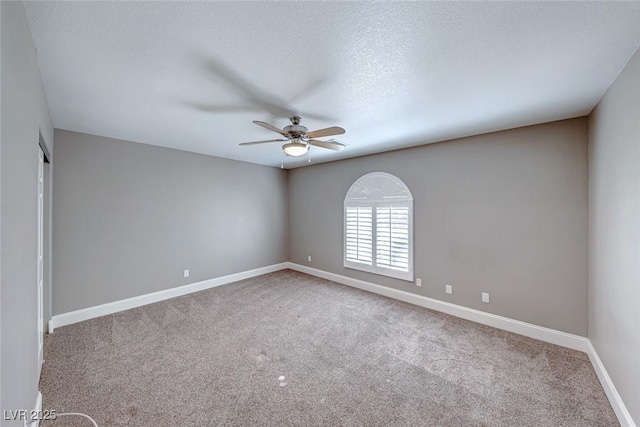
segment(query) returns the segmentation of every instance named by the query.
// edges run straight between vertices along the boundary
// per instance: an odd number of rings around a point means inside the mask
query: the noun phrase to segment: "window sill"
[[[413,271],[406,272],[390,269],[351,262],[345,261],[343,265],[345,268],[353,270],[362,271],[373,274],[385,277],[389,277],[410,282],[413,282]]]

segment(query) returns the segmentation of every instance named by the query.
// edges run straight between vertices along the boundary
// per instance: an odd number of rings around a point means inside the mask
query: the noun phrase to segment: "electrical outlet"
[[[415,284],[416,282],[416,286],[420,287],[422,286],[422,282],[421,278],[417,278]]]
[[[489,293],[485,292],[482,292],[482,302],[487,303],[491,302],[490,301],[490,298]]]
[[[452,294],[452,285],[445,285],[445,292],[448,294]]]
[[[185,269],[184,272],[184,276],[185,278],[189,277],[190,273],[191,272],[187,269]]]
[[[308,262],[311,262],[311,255],[309,255],[308,258]]]

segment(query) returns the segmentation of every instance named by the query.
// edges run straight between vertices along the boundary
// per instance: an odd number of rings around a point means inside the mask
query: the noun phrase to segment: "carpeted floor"
[[[576,352],[288,270],[286,270],[58,329],[46,338],[45,359],[41,383],[45,408],[65,412],[82,412],[94,417],[99,426],[334,425],[353,426],[610,426],[619,425],[585,353]],[[60,418],[41,426],[91,426],[87,420]]]

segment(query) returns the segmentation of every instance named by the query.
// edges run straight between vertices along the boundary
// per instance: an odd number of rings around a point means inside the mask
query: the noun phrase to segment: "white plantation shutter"
[[[346,244],[345,248],[346,254],[346,259],[352,262],[363,263],[367,265],[372,265],[373,255],[373,211],[371,207],[363,207],[355,206],[346,208]]]
[[[361,270],[406,280],[413,281],[412,196],[409,190],[401,180],[387,173],[375,172],[361,177],[351,187],[345,198],[344,209],[344,267]]]
[[[385,267],[407,272],[409,271],[409,207],[400,207],[388,206],[388,207],[376,207],[376,264],[381,267]]]

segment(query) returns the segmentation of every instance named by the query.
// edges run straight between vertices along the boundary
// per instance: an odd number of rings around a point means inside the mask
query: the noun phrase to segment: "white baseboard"
[[[56,328],[103,316],[157,302],[212,288],[288,268],[288,263],[285,262],[216,278],[177,287],[108,303],[82,309],[53,316],[49,323],[49,333],[52,333]]]
[[[617,417],[622,427],[636,427],[636,426],[592,344],[587,338],[524,322],[446,302],[399,290],[309,267],[289,262],[288,268],[304,273],[392,298],[416,305],[515,333],[550,343],[580,351],[586,352],[595,370],[600,382]]]
[[[587,351],[587,338],[547,328],[450,303],[419,295],[336,274],[290,262],[285,262],[256,269],[207,280],[100,305],[86,308],[53,316],[49,323],[49,333],[53,332],[56,328],[161,301],[277,271],[287,268],[399,300],[430,309],[442,312],[479,323],[505,330],[554,344],[585,352]]]
[[[596,351],[590,340],[587,344],[587,354],[602,385],[612,407],[622,427],[637,427],[626,407],[624,403],[599,356]]]
[[[301,272],[385,296],[423,307],[493,327],[522,335],[557,345],[585,352],[587,351],[587,338],[524,322],[470,308],[399,290],[352,278],[289,262],[288,268]]]
[[[586,352],[592,364],[622,427],[636,427],[636,426],[592,344],[587,338],[524,322],[408,292],[391,288],[290,262],[286,262],[256,269],[207,280],[152,293],[53,316],[49,323],[49,333],[53,333],[55,328],[149,304],[231,283],[288,268],[297,271],[423,307],[546,342],[576,350]],[[42,404],[42,396],[39,392],[36,409],[40,409]]]

